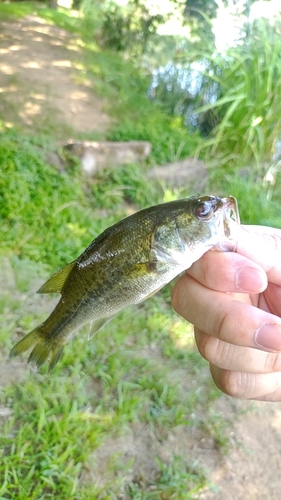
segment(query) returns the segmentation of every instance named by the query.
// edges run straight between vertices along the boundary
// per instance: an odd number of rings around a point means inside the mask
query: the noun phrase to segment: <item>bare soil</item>
[[[29,127],[42,127],[46,126],[57,129],[59,122],[66,131],[69,126],[78,132],[88,132],[104,134],[110,123],[109,117],[103,112],[103,101],[91,91],[92,83],[83,77],[83,70],[79,62],[79,47],[73,43],[72,35],[66,31],[50,25],[38,17],[28,16],[18,21],[0,24],[0,53],[1,59],[0,92],[2,93],[0,107],[0,116],[5,124],[22,125]],[[83,85],[79,83],[82,79]]]
[[[223,453],[217,446],[215,440],[196,428],[192,429],[180,426],[168,432],[165,438],[160,439],[153,435],[148,427],[132,427],[130,436],[109,438],[99,449],[93,458],[93,469],[85,476],[84,481],[94,480],[102,485],[108,478],[105,473],[106,465],[115,452],[127,462],[133,456],[135,460],[134,470],[138,470],[140,481],[146,481],[153,472],[151,465],[152,456],[158,455],[165,462],[174,454],[184,454],[208,472],[213,487],[199,493],[197,498],[201,500],[274,500],[281,498],[281,457],[281,404],[261,403],[234,400],[223,395],[214,405],[216,411],[226,419],[230,446],[228,453]],[[65,31],[49,25],[38,18],[30,16],[16,22],[0,23],[0,49],[2,70],[0,74],[0,90],[2,94],[0,102],[0,112],[3,122],[9,125],[23,125],[31,127],[61,123],[66,131],[68,125],[78,132],[97,133],[104,134],[111,122],[103,111],[104,105],[100,98],[93,93],[89,81],[78,82],[80,72],[74,67],[77,56],[77,46],[73,44],[71,35]],[[26,366],[15,360],[8,364],[4,360],[0,364],[0,379],[2,385],[25,378]]]

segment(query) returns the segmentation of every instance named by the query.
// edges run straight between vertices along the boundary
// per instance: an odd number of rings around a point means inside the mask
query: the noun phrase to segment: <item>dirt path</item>
[[[234,419],[233,429],[229,428],[230,434],[231,448],[227,455],[223,456],[215,450],[207,450],[199,458],[200,463],[210,471],[210,478],[215,487],[214,491],[209,490],[199,495],[200,500],[279,500],[280,495],[281,480],[279,472],[281,464],[280,450],[281,446],[281,409],[280,404],[257,402],[240,401],[232,400],[225,396],[215,403],[220,414]]]
[[[0,90],[1,94],[0,116],[4,123],[39,128],[45,127],[58,129],[58,123],[62,123],[62,129],[67,129],[69,124],[74,130],[81,132],[99,132],[102,136],[109,126],[109,118],[103,111],[103,102],[90,90],[91,83],[84,79],[82,84],[77,83],[82,76],[77,65],[79,58],[79,49],[68,32],[47,24],[40,18],[33,16],[29,16],[16,22],[0,23],[0,53],[1,59]]]
[[[62,124],[62,135],[68,124],[78,132],[90,132],[104,134],[109,125],[109,118],[103,113],[103,102],[93,94],[89,82],[78,83],[79,71],[75,66],[78,50],[69,33],[47,24],[39,18],[30,16],[23,20],[11,23],[0,23],[0,49],[2,69],[0,76],[0,90],[2,94],[0,104],[0,116],[4,123],[12,125],[22,125],[33,128],[39,127],[57,127],[58,123]],[[140,462],[140,456],[144,463],[137,463],[140,468],[146,469],[145,460],[155,452],[163,457],[173,453],[187,453],[205,469],[209,471],[214,487],[198,494],[199,500],[276,500],[281,498],[280,456],[281,444],[281,404],[253,403],[233,400],[224,396],[215,403],[216,410],[228,420],[234,421],[234,425],[229,424],[230,452],[225,455],[218,451],[214,441],[206,438],[202,434],[188,435],[179,428],[174,429],[168,436],[167,441],[157,447],[145,430],[132,435],[132,439],[117,438],[112,442],[108,441],[100,451],[101,464],[111,456],[113,449],[127,456],[131,454]],[[14,364],[0,363],[0,378],[8,383],[14,379]],[[14,362],[19,370],[19,361]],[[69,138],[65,132],[65,139]]]

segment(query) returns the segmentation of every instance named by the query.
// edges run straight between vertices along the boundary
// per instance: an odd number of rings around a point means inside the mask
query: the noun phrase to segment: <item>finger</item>
[[[225,253],[214,251],[210,251],[206,253],[188,269],[187,273],[208,288],[221,291],[257,293],[266,289],[268,281],[266,273],[259,265],[240,255],[231,252]]]
[[[262,374],[249,373],[234,371],[224,370],[211,365],[210,367],[212,376],[215,383],[220,390],[230,396],[243,399],[259,399],[271,401],[281,401],[281,372]]]
[[[274,314],[278,316],[281,316],[281,286],[276,285],[273,283],[269,283],[267,288],[264,293],[260,295],[259,303],[259,307],[265,310],[267,310]]]
[[[241,225],[237,232],[238,243],[237,248],[237,253],[246,257],[259,265],[264,269],[268,276],[268,280],[281,286],[281,230],[279,229],[271,228],[263,226],[251,226]]]
[[[196,328],[194,330],[196,343],[200,353],[208,362],[217,367],[226,370],[250,373],[268,373],[281,371],[281,353],[271,353],[260,350],[238,346],[222,341]]]
[[[175,310],[191,323],[195,325],[201,330],[224,341],[234,345],[263,349],[269,351],[281,351],[281,319],[276,316],[244,302],[240,301],[228,294],[207,289],[187,274],[183,274],[175,286],[172,293],[172,304]],[[244,300],[248,300],[250,296],[240,294]]]

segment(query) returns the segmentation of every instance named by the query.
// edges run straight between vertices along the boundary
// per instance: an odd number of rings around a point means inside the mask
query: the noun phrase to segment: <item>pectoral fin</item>
[[[108,323],[108,322],[112,320],[115,315],[115,314],[109,317],[99,319],[91,322],[90,325],[90,329],[88,335],[88,340],[90,340],[95,334],[95,333]]]
[[[66,281],[68,277],[75,265],[76,261],[73,261],[73,262],[67,265],[58,271],[48,280],[44,283],[38,291],[37,293],[61,293],[61,292]]]

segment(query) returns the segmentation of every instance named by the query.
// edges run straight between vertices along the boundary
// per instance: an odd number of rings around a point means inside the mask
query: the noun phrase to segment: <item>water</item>
[[[184,122],[187,127],[193,129],[199,129],[203,136],[208,134],[217,123],[211,122],[211,114],[208,112],[197,113],[197,109],[206,105],[215,103],[220,95],[220,87],[218,83],[211,78],[216,70],[217,74],[220,69],[211,67],[210,61],[202,59],[185,65],[176,64],[170,62],[164,66],[160,67],[153,72],[152,81],[148,91],[149,97],[161,103],[166,112],[184,117]]]

